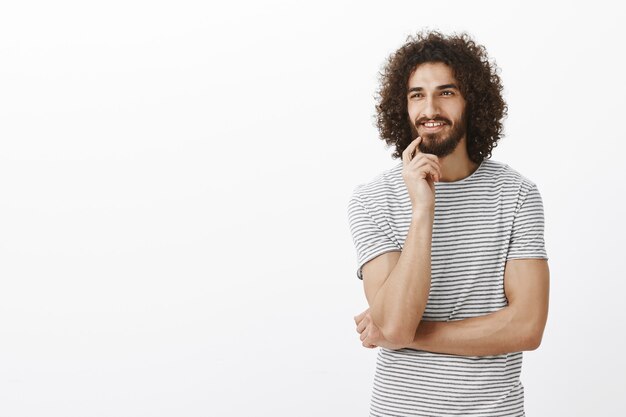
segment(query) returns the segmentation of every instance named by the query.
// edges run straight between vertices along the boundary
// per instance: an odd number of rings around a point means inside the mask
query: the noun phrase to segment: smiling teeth
[[[426,126],[429,127],[434,127],[443,125],[443,123],[439,122],[428,122],[423,124]]]

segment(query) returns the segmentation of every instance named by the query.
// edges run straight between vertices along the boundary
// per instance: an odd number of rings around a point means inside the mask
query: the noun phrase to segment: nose
[[[429,119],[433,119],[439,116],[439,110],[436,101],[431,97],[426,97],[424,102],[425,106],[423,109],[422,114],[423,117]]]

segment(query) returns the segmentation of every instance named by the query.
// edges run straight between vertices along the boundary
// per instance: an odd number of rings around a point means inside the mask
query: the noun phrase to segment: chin
[[[430,141],[441,140],[442,138],[442,136],[435,134],[424,134],[420,136],[425,139]]]

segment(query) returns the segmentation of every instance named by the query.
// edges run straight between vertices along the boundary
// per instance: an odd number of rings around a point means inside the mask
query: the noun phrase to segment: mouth
[[[446,126],[446,123],[439,121],[428,121],[426,122],[420,123],[420,126],[424,128],[427,132],[434,132],[438,131],[442,129]]]

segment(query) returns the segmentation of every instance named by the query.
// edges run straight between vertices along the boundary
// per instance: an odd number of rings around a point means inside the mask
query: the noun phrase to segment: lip
[[[420,124],[420,126],[428,132],[434,132],[442,129],[448,125],[446,123],[442,124],[442,125],[434,127],[429,127],[423,124]]]

